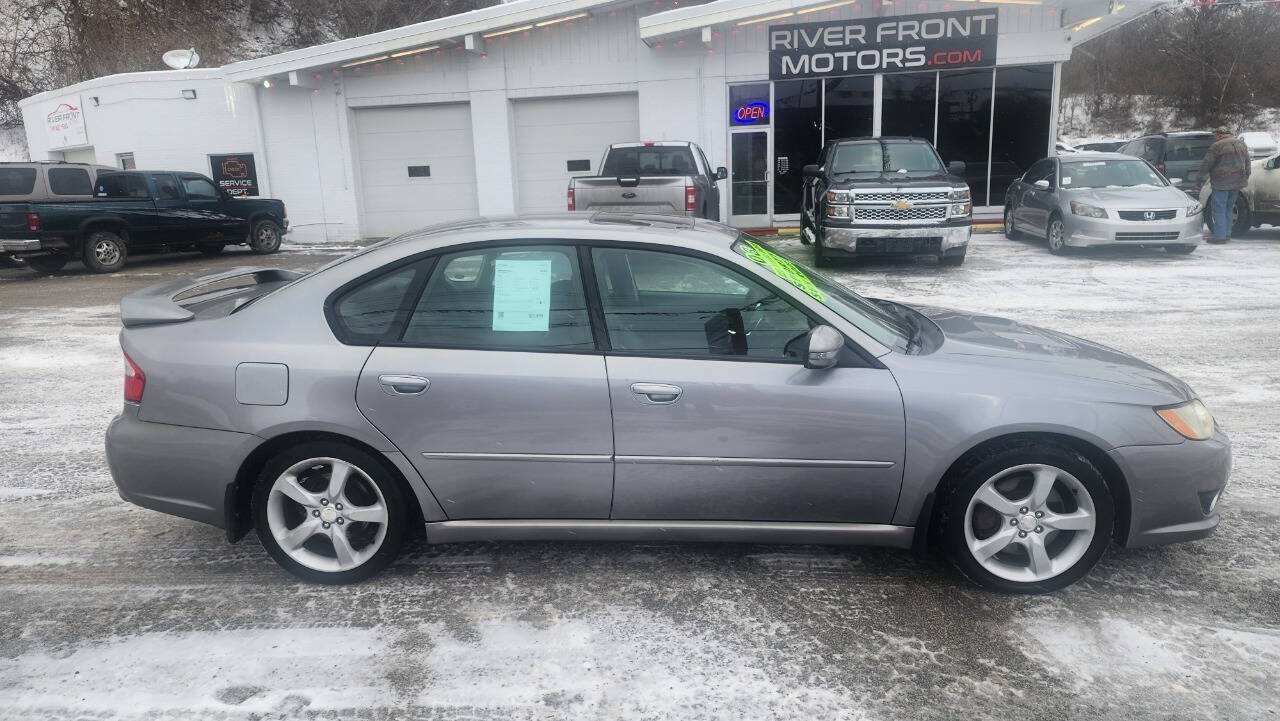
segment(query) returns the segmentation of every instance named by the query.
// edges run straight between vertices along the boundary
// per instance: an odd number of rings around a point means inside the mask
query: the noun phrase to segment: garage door
[[[448,104],[358,109],[355,113],[362,196],[362,234],[366,237],[385,237],[432,224],[477,216],[478,210],[470,112],[468,104]]]
[[[570,176],[598,173],[597,166],[608,144],[638,141],[638,103],[636,94],[528,99],[514,101],[514,116],[519,206],[521,212],[565,211],[566,205],[565,192]]]

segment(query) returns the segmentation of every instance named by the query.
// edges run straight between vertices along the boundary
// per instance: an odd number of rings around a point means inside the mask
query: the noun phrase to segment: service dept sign
[[[769,26],[770,80],[927,70],[990,67],[996,65],[997,13],[994,9],[883,18]]]
[[[46,103],[41,107],[49,150],[54,150],[88,145],[84,115],[79,96],[66,96]]]

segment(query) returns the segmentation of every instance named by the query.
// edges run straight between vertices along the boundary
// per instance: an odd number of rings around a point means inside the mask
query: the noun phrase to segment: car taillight
[[[38,232],[42,229],[41,220],[38,213],[30,212],[27,215],[27,222],[28,230],[34,232]]]
[[[122,352],[124,356],[125,364],[124,401],[132,403],[140,403],[145,389],[146,376],[138,366],[127,354]]]
[[[694,211],[696,208],[696,187],[692,186],[685,186],[685,211]]]
[[[567,211],[575,211],[576,209],[575,192],[573,187],[569,187],[567,190]]]

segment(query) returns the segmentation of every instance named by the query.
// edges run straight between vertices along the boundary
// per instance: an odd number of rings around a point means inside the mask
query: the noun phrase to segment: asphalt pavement
[[[192,254],[137,258],[118,275],[91,275],[75,264],[55,278],[0,268],[0,719],[869,719],[1280,719],[1280,228],[1265,228],[1225,246],[1204,246],[1188,257],[1140,248],[1051,256],[1039,242],[977,235],[962,268],[939,268],[929,261],[842,266],[831,273],[863,294],[1001,314],[1086,337],[1143,357],[1192,384],[1233,439],[1235,464],[1218,534],[1196,543],[1129,551],[1113,548],[1089,577],[1068,590],[1040,597],[999,596],[973,587],[944,565],[892,550],[810,546],[493,543],[412,546],[383,576],[354,587],[312,586],[297,581],[273,564],[252,535],[233,547],[217,529],[130,506],[118,498],[104,461],[103,432],[121,404],[118,302],[125,293],[175,277],[250,264],[312,269],[348,249],[291,247],[268,258],[230,250],[215,260]],[[808,253],[793,237],[769,241],[799,259]]]

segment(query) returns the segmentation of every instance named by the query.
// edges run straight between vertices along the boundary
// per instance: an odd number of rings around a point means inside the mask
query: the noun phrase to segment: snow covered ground
[[[117,496],[103,460],[102,433],[121,403],[116,311],[120,295],[174,275],[245,263],[245,256],[143,258],[118,275],[36,278],[22,270],[0,271],[0,719],[292,719],[296,718],[565,719],[1253,719],[1280,716],[1280,427],[1276,425],[1280,388],[1280,229],[1266,228],[1226,246],[1204,246],[1188,257],[1135,249],[1051,257],[1040,243],[978,235],[962,268],[941,270],[929,262],[848,266],[833,273],[862,293],[1007,315],[1101,341],[1148,359],[1188,381],[1203,396],[1235,443],[1235,466],[1218,535],[1193,544],[1110,553],[1085,582],[1042,598],[983,593],[940,565],[890,550],[797,546],[515,543],[414,546],[386,574],[359,587],[337,588],[303,585],[277,568],[252,537],[230,547],[218,530],[126,505]],[[271,256],[270,263],[311,268],[329,260],[330,250],[309,248]],[[808,251],[790,238],[770,241],[799,258]]]

